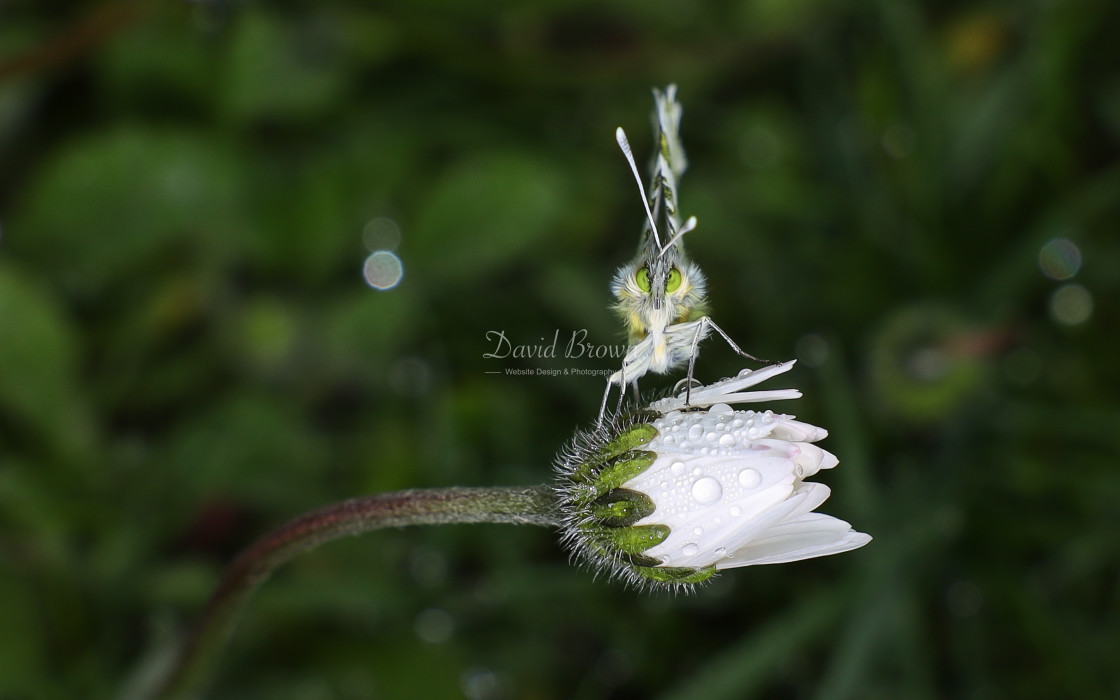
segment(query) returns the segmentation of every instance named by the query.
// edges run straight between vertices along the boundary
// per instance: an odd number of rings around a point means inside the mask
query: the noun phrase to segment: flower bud
[[[732,409],[729,404],[798,397],[796,390],[749,392],[740,391],[792,367],[792,361],[691,390],[687,408],[684,395],[663,399],[588,433],[578,433],[558,460],[557,490],[562,506],[566,544],[593,568],[638,586],[686,587],[710,579],[718,570],[755,564],[780,563],[842,552],[865,545],[871,538],[841,520],[813,512],[831,493],[826,485],[803,480],[838,464],[835,456],[811,443],[826,437],[828,432],[785,415]]]

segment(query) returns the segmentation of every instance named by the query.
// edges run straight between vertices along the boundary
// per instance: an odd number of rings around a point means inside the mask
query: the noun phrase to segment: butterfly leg
[[[619,391],[619,395],[615,413],[618,415],[621,411],[622,404],[626,389],[625,370],[625,362],[622,368],[616,373],[607,378],[607,386],[602,401],[599,416],[596,423],[596,427],[601,426],[605,416],[609,395],[616,376],[618,377]],[[634,383],[635,394],[637,392],[636,381]]]
[[[687,377],[688,385],[685,402],[686,406],[690,404],[690,391],[693,381],[693,373],[699,342],[706,334],[707,329],[714,329],[738,355],[766,365],[772,365],[776,363],[752,355],[742,350],[730,337],[727,333],[708,317],[704,316],[699,319],[699,324],[693,339],[689,362]]]
[[[754,356],[744,351],[730,338],[728,334],[724,331],[713,321],[708,317],[701,318],[701,325],[710,327],[718,333],[738,355],[766,365],[773,365],[778,363]],[[694,352],[696,347],[696,342],[694,342]],[[700,335],[698,331],[697,341]]]
[[[685,381],[687,382],[686,389],[685,406],[687,407],[691,402],[690,394],[692,385],[694,380],[694,368],[700,339],[704,336],[705,324],[710,322],[708,317],[702,317],[693,338],[689,360],[688,369]]]
[[[612,385],[613,385],[610,377],[607,378],[607,385],[603,397],[600,410],[596,424],[596,427],[601,426],[605,415],[608,400]]]

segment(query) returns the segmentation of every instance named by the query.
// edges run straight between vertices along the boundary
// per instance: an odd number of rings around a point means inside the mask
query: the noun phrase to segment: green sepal
[[[662,563],[658,559],[640,554],[631,554],[616,550],[608,537],[603,539],[590,542],[591,546],[595,553],[605,558],[614,559],[629,564],[631,568],[650,568],[659,566]]]
[[[603,462],[588,461],[582,464],[574,471],[571,478],[577,483],[592,484],[598,488],[602,483],[603,475],[617,472],[630,473],[635,476],[651,464],[655,455],[652,451],[635,450],[623,453]],[[628,464],[635,459],[642,460],[648,460],[639,465]],[[623,484],[625,480],[616,482],[615,486]],[[603,492],[609,490],[609,486],[599,490]],[[617,480],[612,478],[609,483],[613,483]]]
[[[632,555],[639,554],[664,541],[670,535],[670,527],[663,525],[655,524],[640,526],[634,526],[622,528],[613,528],[602,531],[601,536],[618,551]]]
[[[584,503],[591,499],[605,495],[640,474],[656,461],[656,453],[642,450],[634,450],[618,456],[601,467],[598,473],[593,472],[594,468],[589,462],[581,465],[573,476],[578,486],[587,485],[587,489],[580,488],[575,497],[578,502]]]
[[[635,571],[646,578],[663,583],[675,583],[690,584],[703,582],[713,577],[716,573],[716,565],[711,565],[702,569],[695,569],[687,567],[653,567],[637,566]]]
[[[592,483],[599,482],[601,474],[621,468],[625,471],[631,469],[625,465],[637,456],[644,454],[636,449],[650,443],[660,432],[652,425],[645,422],[634,426],[618,435],[613,441],[605,445],[572,472],[570,478],[577,483]],[[633,475],[640,473],[648,464],[642,466],[633,465]],[[611,486],[597,490],[600,494],[605,493]],[[625,479],[614,484],[621,485]]]
[[[651,498],[643,493],[627,489],[617,488],[594,501],[590,506],[592,514],[602,525],[613,528],[627,528],[654,512],[656,507]]]
[[[589,462],[595,465],[601,465],[625,453],[643,446],[652,441],[660,432],[650,423],[641,423],[635,425],[618,435],[615,439],[598,450]]]
[[[631,479],[637,477],[656,461],[657,455],[653,451],[636,450],[625,454],[613,462],[606,465],[599,473],[594,483],[600,494],[603,494],[620,487]]]

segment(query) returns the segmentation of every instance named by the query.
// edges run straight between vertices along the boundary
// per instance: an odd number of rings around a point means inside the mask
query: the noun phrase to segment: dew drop
[[[715,550],[714,554],[719,558],[723,558],[727,556],[727,549],[724,547],[720,547]]]
[[[692,556],[696,555],[699,551],[699,546],[694,543],[689,543],[683,547],[681,551],[683,555],[688,556]]]
[[[709,477],[703,477],[693,483],[691,491],[693,496],[696,501],[702,504],[709,504],[717,502],[723,496],[723,489],[719,482],[715,478]]]
[[[702,527],[695,527],[693,530],[694,535],[698,537],[703,535],[704,531]]]
[[[715,442],[718,436],[715,431],[710,431],[704,436],[708,442]]]
[[[665,435],[662,439],[664,445],[673,445],[676,441],[673,435]]]
[[[757,470],[750,468],[746,468],[739,472],[738,477],[739,484],[745,488],[752,489],[758,486],[762,480],[762,476]]]
[[[733,445],[735,443],[735,439],[733,435],[729,433],[725,433],[718,439],[718,444],[725,447]]]
[[[673,474],[678,475],[684,471],[685,467],[684,463],[680,461],[677,461],[672,464],[670,468]]]
[[[717,415],[722,414],[729,414],[734,412],[731,406],[725,403],[719,403],[714,405],[709,408],[709,414],[713,414]]]

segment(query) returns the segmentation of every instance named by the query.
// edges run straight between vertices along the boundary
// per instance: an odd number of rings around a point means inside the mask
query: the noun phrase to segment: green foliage
[[[280,571],[250,604],[220,669],[214,697],[724,698],[763,697],[1106,697],[1116,695],[1120,474],[1120,363],[1115,362],[1120,294],[1120,111],[1116,3],[723,2],[501,3],[80,3],[7,3],[0,11],[0,631],[0,698],[111,697],[153,669],[236,553],[272,525],[333,500],[406,487],[542,483],[555,450],[597,414],[604,378],[563,370],[613,371],[616,360],[562,357],[573,332],[598,345],[623,343],[607,284],[614,269],[632,256],[644,215],[612,131],[624,125],[641,162],[648,154],[649,87],[679,83],[690,168],[681,181],[681,210],[700,221],[687,246],[709,278],[713,317],[746,351],[777,360],[798,356],[799,401],[770,407],[827,427],[841,466],[822,477],[834,490],[825,510],[876,536],[867,548],[830,559],[730,572],[687,599],[635,595],[570,566],[551,532],[487,525],[379,533],[317,550]],[[363,258],[383,246],[400,256],[405,274],[396,289],[377,292],[362,281]],[[1051,279],[1039,267],[1040,250],[1055,237],[1071,240],[1083,258],[1072,278]],[[713,338],[696,364],[704,382],[738,371],[740,360]],[[487,331],[503,331],[514,345],[557,346],[557,356],[493,359]],[[400,228],[400,243],[365,229],[387,218]],[[646,378],[643,389],[666,388],[679,378]]]

